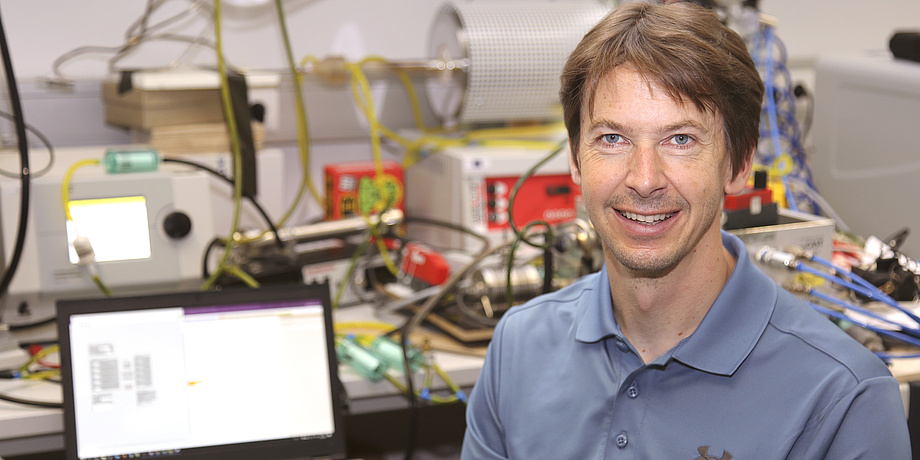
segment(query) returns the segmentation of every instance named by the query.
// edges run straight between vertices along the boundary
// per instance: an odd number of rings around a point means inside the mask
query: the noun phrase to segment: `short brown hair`
[[[689,3],[653,4],[634,0],[614,10],[589,31],[568,58],[561,76],[560,100],[576,166],[581,133],[581,110],[586,107],[591,112],[598,82],[604,75],[622,65],[629,64],[650,81],[657,83],[677,101],[691,101],[699,110],[721,115],[726,144],[730,157],[734,177],[751,158],[759,137],[759,121],[764,92],[763,82],[742,38],[723,23],[711,10]]]

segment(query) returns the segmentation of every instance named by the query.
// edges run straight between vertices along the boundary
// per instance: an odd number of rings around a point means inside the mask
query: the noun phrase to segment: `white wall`
[[[920,0],[889,0],[868,2],[855,0],[760,0],[760,10],[778,20],[776,34],[786,46],[788,53],[788,65],[795,79],[813,91],[814,80],[813,65],[819,55],[887,51],[889,39],[895,31],[906,29],[920,31]]]
[[[46,133],[58,146],[122,143],[131,141],[129,132],[105,124],[98,82],[110,76],[107,60],[110,55],[87,55],[68,61],[62,68],[66,76],[77,81],[71,90],[49,89],[38,81],[52,76],[52,65],[58,57],[80,46],[120,46],[127,28],[142,15],[146,0],[0,0],[0,13],[11,48],[14,67],[23,95],[27,121]],[[295,58],[343,54],[351,60],[374,54],[393,59],[428,58],[427,40],[430,25],[443,2],[439,0],[283,0]],[[920,28],[920,0],[892,0],[873,2],[850,0],[761,0],[761,9],[778,20],[778,36],[785,42],[794,79],[808,87],[814,83],[810,67],[819,54],[867,50],[885,50],[892,31],[902,28]],[[229,63],[245,69],[282,69],[286,67],[274,3],[270,0],[225,0],[222,7],[224,47]],[[321,165],[330,159],[369,158],[366,135],[359,125],[343,130],[352,134],[352,139],[324,139],[323,123],[334,117],[358,118],[346,90],[336,103],[308,107],[317,140],[315,178],[321,178]],[[165,66],[182,54],[185,44],[161,42],[143,46],[118,65],[151,68]],[[211,13],[201,10],[172,29],[191,35],[199,34]],[[171,0],[151,21],[157,22],[194,4],[193,0]],[[215,52],[203,47],[191,56],[192,62],[213,66]],[[287,119],[276,139],[288,143],[288,149],[296,159],[291,140],[293,122]],[[395,106],[405,107],[404,96],[393,90],[382,111]],[[0,140],[10,139],[10,125],[0,120]],[[281,94],[280,102],[290,105],[291,93]],[[255,7],[239,7],[246,3],[256,3]],[[0,98],[7,91],[0,87]]]
[[[322,57],[331,53],[343,53],[352,58],[375,54],[396,59],[426,57],[428,29],[432,19],[443,2],[439,0],[284,0],[296,59],[308,54]],[[122,42],[125,30],[142,14],[146,1],[140,0],[0,0],[0,13],[11,46],[16,74],[22,79],[50,76],[52,64],[56,58],[79,46],[116,46]],[[920,2],[913,0],[888,0],[876,2],[853,0],[760,0],[761,9],[778,20],[778,34],[788,47],[792,64],[812,61],[820,53],[870,49],[885,49],[891,32],[898,28],[920,29]],[[273,0],[223,0],[225,49],[231,62],[247,68],[281,68],[284,64]],[[159,44],[142,50],[127,63],[147,66],[165,65],[181,52],[182,44]],[[97,57],[72,60],[65,68],[69,75],[78,78],[101,78],[107,74],[105,59]],[[190,0],[171,0],[156,18],[167,18],[166,11],[178,11],[194,3]],[[198,33],[205,11],[185,29],[191,34]],[[205,48],[196,56],[203,61],[211,61],[212,53]],[[255,2],[255,7],[233,6]]]
[[[894,30],[905,28],[920,30],[920,2],[913,0],[860,1],[856,0],[760,0],[760,7],[763,12],[775,17],[778,21],[777,34],[786,44],[790,54],[790,60],[811,61],[819,54],[871,50],[887,50],[889,39]]]
[[[321,57],[331,53],[343,53],[352,58],[378,54],[391,58],[425,57],[425,45],[430,21],[441,3],[435,0],[284,0],[287,22],[296,60],[309,54]],[[11,46],[17,76],[27,79],[51,75],[52,64],[56,58],[79,46],[118,46],[123,42],[125,31],[143,13],[146,2],[142,0],[1,0],[0,12]],[[263,0],[253,7],[234,7],[240,0],[223,2],[223,28],[224,48],[230,62],[244,68],[270,69],[283,68],[285,64],[274,1]],[[183,51],[185,44],[161,42],[145,46],[125,63],[148,67],[166,65]],[[64,68],[69,76],[83,79],[102,78],[108,74],[104,57],[83,57],[69,62]],[[171,0],[153,16],[152,22],[158,22],[193,5],[192,0]],[[204,20],[211,17],[210,12],[200,10],[178,28],[188,35],[195,35],[201,31]],[[195,58],[200,62],[213,64],[213,51],[203,47]]]

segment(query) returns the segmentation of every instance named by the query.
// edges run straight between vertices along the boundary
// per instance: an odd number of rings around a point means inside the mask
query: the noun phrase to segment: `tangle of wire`
[[[791,286],[791,290],[805,293],[827,304],[835,305],[836,309],[811,301],[807,302],[815,310],[839,321],[846,321],[883,336],[893,339],[910,346],[920,348],[920,317],[909,309],[903,306],[884,292],[863,278],[830,261],[810,253],[802,253],[787,267],[797,271],[818,277],[836,286],[887,306],[907,316],[915,324],[912,326],[883,316],[854,303],[807,286]],[[920,352],[909,354],[893,354],[885,352],[876,352],[877,356],[886,361],[896,358],[909,358],[920,357]],[[857,313],[888,325],[888,327],[883,327],[852,317],[847,311]],[[814,263],[824,269],[819,269],[806,264],[798,259],[803,259]]]
[[[183,53],[164,68],[168,70],[174,69],[183,63],[197,46],[203,45],[214,49],[216,44],[203,38],[214,29],[214,23],[210,22],[196,37],[170,33],[153,33],[187,17],[202,9],[209,9],[210,2],[206,0],[195,0],[184,10],[157,23],[150,24],[150,20],[153,14],[170,0],[147,0],[143,14],[125,31],[125,41],[117,46],[82,46],[74,49],[58,57],[52,64],[52,70],[58,82],[66,82],[71,81],[64,74],[61,69],[64,64],[80,56],[88,54],[113,54],[108,63],[109,71],[114,73],[118,71],[115,65],[146,42],[155,41],[162,41],[185,42],[190,44]]]
[[[775,34],[774,26],[762,23],[758,33],[748,37],[747,41],[751,55],[762,74],[765,87],[765,100],[762,108],[761,125],[761,141],[754,159],[758,164],[768,169],[783,182],[787,205],[790,209],[806,211],[816,214],[821,214],[821,208],[813,197],[816,193],[807,159],[800,126],[796,118],[796,102],[790,73],[786,65],[787,55],[784,44]],[[789,184],[788,177],[797,178],[796,184]],[[804,187],[809,189],[809,193],[801,192]]]
[[[60,383],[60,368],[59,364],[46,362],[44,358],[58,351],[58,345],[43,347],[37,347],[33,350],[30,349],[31,355],[30,359],[16,369],[7,370],[0,372],[0,378],[7,379],[30,380],[40,380],[53,383]],[[0,400],[23,405],[46,408],[60,408],[64,405],[60,402],[35,400],[16,397],[8,394],[0,394]]]
[[[25,123],[25,130],[32,133],[47,149],[49,158],[47,164],[41,168],[41,169],[31,173],[33,178],[40,177],[49,171],[52,167],[54,163],[55,153],[53,145],[47,137],[40,131],[31,125]],[[11,172],[0,169],[0,175],[18,179],[21,175],[17,172]],[[5,112],[0,112],[0,117],[13,121],[15,121],[15,116]]]

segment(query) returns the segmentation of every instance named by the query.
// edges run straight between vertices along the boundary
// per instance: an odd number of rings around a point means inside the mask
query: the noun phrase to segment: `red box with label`
[[[383,175],[378,175],[378,170],[374,162],[353,162],[328,164],[325,168],[326,208],[326,219],[332,220],[350,216],[376,214],[388,208],[396,208],[404,211],[404,200],[405,192],[403,170],[399,163],[390,161],[382,164]]]

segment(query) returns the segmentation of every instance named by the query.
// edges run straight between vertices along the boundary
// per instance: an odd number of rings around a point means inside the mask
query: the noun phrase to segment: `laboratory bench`
[[[348,401],[344,419],[350,455],[357,455],[366,459],[396,458],[377,454],[399,452],[407,443],[409,421],[408,400],[387,380],[372,382],[345,365],[340,365],[340,376]],[[0,401],[0,456],[5,460],[33,459],[38,460],[60,459],[64,444],[62,409],[35,407]],[[420,449],[459,449],[465,425],[465,404],[455,403],[442,405],[422,405],[417,413],[417,444]],[[920,358],[896,359],[889,368],[901,384],[906,415],[919,453],[920,447],[920,421],[920,410],[909,411],[910,406],[920,407]],[[470,353],[435,350],[433,354],[435,360],[467,394],[478,377],[482,362],[481,349]],[[61,402],[61,388],[59,384],[45,381],[11,380],[0,380],[0,394],[30,400]],[[367,314],[368,310],[350,308],[337,313],[336,321],[355,321]],[[444,390],[444,384],[436,379],[433,390]],[[420,373],[415,380],[420,385],[423,377]]]
[[[338,370],[347,402],[344,419],[349,455],[357,455],[366,459],[374,459],[376,454],[401,451],[408,441],[409,401],[390,382],[383,380],[372,382],[346,365],[342,364]],[[24,458],[40,458],[57,459],[64,448],[64,426],[62,409],[34,407],[0,400],[0,457],[4,460]],[[465,405],[461,403],[427,405],[421,402],[417,414],[417,444],[418,448],[444,449],[459,448],[465,426]],[[432,353],[434,361],[468,394],[479,375],[483,360],[482,351],[478,349],[465,353],[435,349]],[[41,380],[0,380],[0,394],[26,400],[62,402],[61,384]],[[367,306],[340,308],[333,314],[336,322],[380,321],[379,317]],[[446,384],[435,378],[432,383],[432,393],[446,390]],[[415,377],[416,389],[421,387],[424,377],[420,371]],[[393,376],[402,379],[403,374],[394,372]]]

